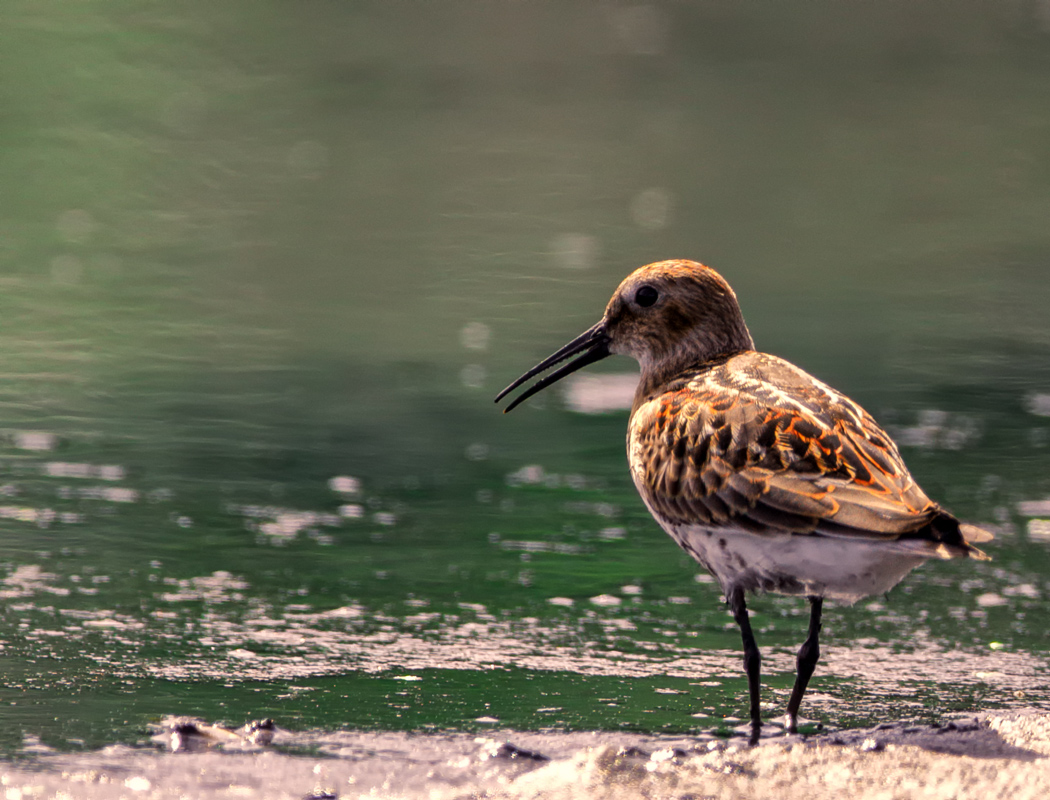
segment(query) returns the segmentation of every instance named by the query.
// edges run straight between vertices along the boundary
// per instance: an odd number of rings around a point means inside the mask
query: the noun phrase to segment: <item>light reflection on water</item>
[[[482,714],[451,717],[459,726],[484,717],[522,727],[614,728],[656,712],[661,729],[715,732],[734,722],[743,696],[738,634],[710,577],[695,569],[641,514],[623,508],[632,501],[610,490],[608,479],[528,464],[512,470],[473,501],[485,513],[467,534],[436,541],[425,533],[433,500],[417,505],[402,488],[370,492],[367,480],[343,474],[320,480],[308,494],[324,498],[324,505],[242,502],[228,491],[220,501],[232,553],[273,553],[278,560],[223,569],[188,575],[177,551],[162,559],[125,554],[107,563],[111,545],[97,551],[97,526],[131,525],[146,532],[160,524],[186,538],[187,547],[215,537],[182,512],[189,498],[166,487],[135,488],[151,481],[119,464],[51,460],[58,436],[37,430],[29,439],[14,431],[7,441],[32,444],[9,484],[9,496],[40,501],[8,514],[26,556],[7,564],[0,591],[9,604],[0,630],[9,658],[63,662],[71,656],[94,667],[67,678],[87,689],[103,669],[107,680],[145,681],[139,692],[152,685],[286,685],[294,695],[300,681],[379,678],[411,674],[428,687],[443,672],[471,675],[470,686],[442,693],[470,706],[473,694],[501,696],[509,675],[570,675],[601,692],[608,682],[643,681],[627,696],[596,704],[506,703],[488,702]],[[834,726],[892,718],[932,719],[950,709],[1050,705],[1043,656],[1031,650],[1031,617],[1042,614],[1050,582],[1012,562],[979,570],[956,570],[956,579],[929,567],[917,571],[892,597],[826,613],[823,656],[805,712]],[[756,600],[753,623],[765,654],[766,711],[779,714],[794,672],[794,653],[804,629],[804,607],[787,597]],[[326,725],[415,727],[428,717],[421,707],[406,715],[395,693],[379,693],[363,715],[334,706]],[[273,584],[273,564],[331,551],[331,573],[306,572],[284,587]],[[477,568],[462,563],[468,550],[491,590],[464,593]],[[74,524],[80,535],[61,544],[52,535]],[[1028,500],[1020,510],[1041,513],[1041,504]],[[516,587],[514,596],[501,599],[498,587]],[[423,562],[403,548],[426,548]],[[652,702],[680,694],[658,711]],[[445,578],[427,588],[433,572]],[[576,576],[599,570],[585,583]]]

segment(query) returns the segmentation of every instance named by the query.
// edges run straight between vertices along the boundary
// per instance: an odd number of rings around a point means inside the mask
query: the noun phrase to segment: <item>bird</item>
[[[520,376],[495,397],[497,403],[529,380],[560,364],[516,396],[504,409],[504,413],[569,374],[614,354],[634,357],[641,367],[627,428],[627,455],[631,478],[648,511],[672,539],[716,579],[741,634],[748,689],[751,745],[758,743],[762,726],[760,707],[761,655],[750,625],[746,595],[770,593],[807,598],[810,610],[808,634],[797,654],[795,683],[787,704],[784,729],[797,734],[799,708],[820,656],[819,638],[824,599],[851,604],[865,597],[885,594],[916,567],[930,559],[990,559],[974,545],[993,539],[990,532],[959,520],[927,496],[912,477],[890,435],[857,403],[781,357],[757,351],[733,289],[715,269],[690,260],[666,260],[640,267],[619,283],[599,322]]]

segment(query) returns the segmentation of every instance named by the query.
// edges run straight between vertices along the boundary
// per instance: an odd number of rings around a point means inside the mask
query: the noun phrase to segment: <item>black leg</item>
[[[797,658],[797,678],[787,708],[787,729],[789,733],[797,733],[797,716],[802,699],[819,658],[820,653],[819,644],[819,633],[821,629],[821,616],[823,599],[819,597],[809,597],[811,612],[808,634],[807,638],[799,650]]]
[[[760,709],[760,682],[761,656],[752,632],[750,624],[742,588],[735,588],[730,591],[728,599],[734,618],[741,631],[744,654],[743,663],[748,682],[750,702],[750,714],[752,729],[750,740],[752,745],[757,743],[762,723]]]

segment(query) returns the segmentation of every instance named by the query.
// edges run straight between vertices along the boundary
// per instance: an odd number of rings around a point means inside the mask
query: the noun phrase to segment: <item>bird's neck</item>
[[[689,379],[705,369],[716,366],[736,355],[754,350],[754,343],[741,318],[738,325],[722,332],[729,335],[722,337],[699,336],[682,343],[671,351],[656,355],[648,355],[639,359],[641,374],[634,398],[632,413],[650,399],[666,391],[672,385]]]
[[[651,366],[643,364],[641,373],[632,404],[632,414],[642,405],[655,397],[675,389],[677,385],[683,385],[704,370],[723,364],[728,359],[745,351],[720,354],[701,362],[692,361],[675,364],[665,362]]]

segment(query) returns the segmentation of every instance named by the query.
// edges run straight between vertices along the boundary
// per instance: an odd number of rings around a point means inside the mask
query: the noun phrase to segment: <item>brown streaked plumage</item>
[[[497,396],[497,401],[529,379],[573,356],[577,357],[532,385],[509,404],[505,411],[569,373],[614,353],[637,359],[642,370],[629,421],[627,443],[630,472],[642,499],[660,525],[719,581],[743,634],[745,670],[749,681],[752,742],[759,737],[760,656],[748,620],[744,593],[765,591],[807,597],[812,605],[808,636],[798,655],[798,675],[787,709],[787,730],[796,731],[798,707],[819,656],[820,615],[824,598],[850,602],[887,591],[927,558],[988,558],[972,543],[991,540],[991,534],[960,522],[929,498],[913,480],[891,438],[863,408],[788,362],[755,350],[732,289],[716,271],[689,260],[653,263],[630,274],[615,291],[600,322],[522,376]]]

